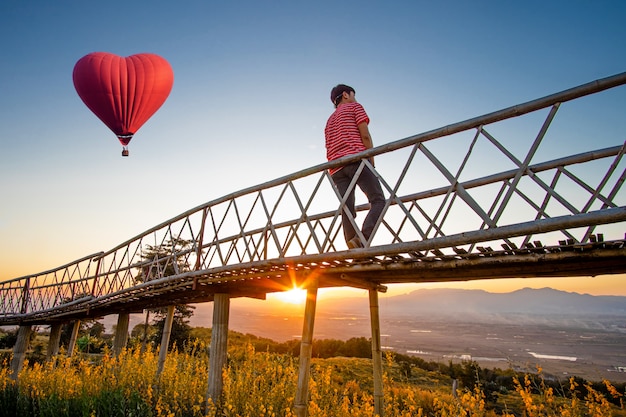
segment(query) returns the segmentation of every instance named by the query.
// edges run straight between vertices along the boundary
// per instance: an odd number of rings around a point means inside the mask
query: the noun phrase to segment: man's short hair
[[[335,106],[336,107],[339,103],[344,92],[350,93],[355,91],[353,88],[347,85],[343,84],[338,84],[331,90],[331,94],[330,97],[331,101]]]

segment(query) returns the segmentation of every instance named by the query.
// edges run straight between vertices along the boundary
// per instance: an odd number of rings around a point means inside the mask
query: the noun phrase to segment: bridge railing
[[[25,315],[34,311],[45,311],[60,305],[65,305],[90,298],[93,291],[93,277],[97,276],[98,266],[98,257],[101,253],[90,255],[54,269],[36,274],[0,283],[0,317],[14,315]]]
[[[624,130],[604,126],[596,135],[610,135],[596,141],[612,145],[594,149],[595,139],[583,145],[571,139],[577,131],[598,124],[598,93],[626,84],[626,72],[533,101],[383,145],[360,154],[317,166],[230,194],[196,207],[158,225],[108,251],[88,256],[53,270],[0,283],[1,316],[23,316],[101,298],[113,298],[137,285],[191,272],[219,269],[225,277],[229,271],[247,264],[253,274],[255,266],[283,268],[285,264],[319,260],[322,253],[329,259],[355,257],[373,247],[383,248],[378,255],[423,256],[478,251],[491,247],[516,248],[547,244],[573,244],[598,239],[622,239],[626,213],[626,196],[622,188],[626,175]],[[356,161],[373,169],[384,187],[387,203],[374,233],[364,249],[347,252],[341,229],[342,201],[327,170]],[[493,231],[520,224],[526,225],[521,233],[501,236]],[[354,223],[358,230],[368,205],[362,199]],[[369,164],[367,157],[376,157],[376,169]],[[547,230],[540,225],[547,220],[553,225]],[[593,97],[589,105],[573,106]],[[463,236],[471,233],[473,237],[464,241]],[[619,125],[622,115],[613,121]]]

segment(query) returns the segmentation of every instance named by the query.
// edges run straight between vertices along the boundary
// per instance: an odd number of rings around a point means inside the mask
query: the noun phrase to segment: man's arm
[[[358,127],[362,143],[367,148],[365,149],[369,149],[373,148],[373,142],[368,128],[368,124],[365,122],[363,122],[358,125]],[[370,158],[369,159],[373,167],[374,165],[374,158],[372,157]]]

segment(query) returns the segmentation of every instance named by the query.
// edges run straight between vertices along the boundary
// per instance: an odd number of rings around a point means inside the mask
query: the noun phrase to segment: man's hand
[[[362,142],[366,148],[366,149],[370,149],[373,148],[373,143],[368,127],[368,123],[364,122],[360,124],[359,123],[358,127],[360,135]],[[373,168],[375,166],[374,163],[374,157],[370,157],[369,160]]]

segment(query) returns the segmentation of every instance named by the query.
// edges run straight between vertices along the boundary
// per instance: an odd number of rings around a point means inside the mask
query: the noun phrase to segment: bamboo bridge
[[[571,277],[626,273],[626,193],[621,189],[626,177],[624,129],[616,135],[619,126],[602,126],[580,143],[575,133],[601,123],[596,120],[616,94],[624,101],[625,72],[515,106],[382,145],[361,154],[326,163],[218,198],[182,213],[106,251],[92,254],[53,269],[0,283],[0,325],[19,325],[11,371],[16,379],[23,362],[32,325],[51,325],[49,355],[58,354],[61,325],[74,321],[74,334],[68,350],[71,355],[80,320],[118,314],[114,353],[127,343],[129,314],[153,308],[169,307],[161,349],[160,370],[165,359],[175,304],[214,302],[207,398],[218,402],[222,391],[222,368],[225,364],[230,300],[237,297],[265,298],[267,294],[299,287],[307,290],[297,393],[293,408],[297,415],[305,416],[317,294],[318,288],[355,287],[369,290],[376,413],[382,414],[382,362],[377,292],[384,292],[389,284],[537,277]],[[347,250],[341,229],[342,201],[327,170],[356,161],[373,169],[367,158],[376,156],[376,172],[385,193],[387,203],[372,235],[363,248]],[[353,224],[358,228],[369,205],[360,204]],[[612,146],[594,149],[598,141]]]

